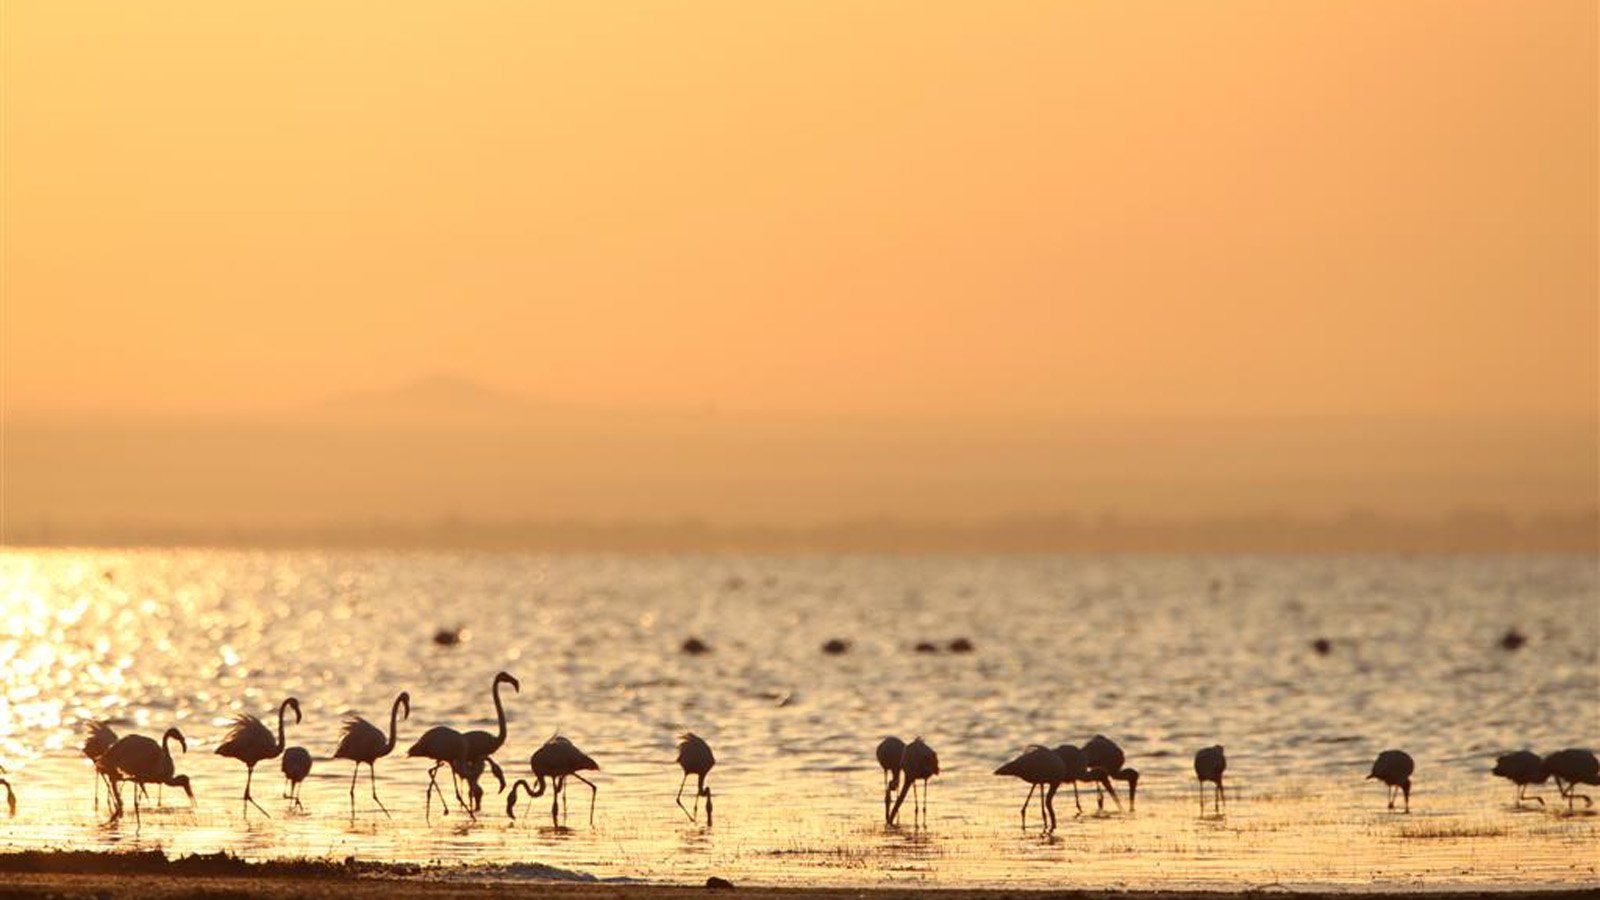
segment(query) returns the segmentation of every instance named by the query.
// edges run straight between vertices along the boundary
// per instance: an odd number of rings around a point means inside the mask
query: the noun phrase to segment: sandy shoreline
[[[395,900],[444,900],[491,897],[556,897],[571,900],[668,900],[712,894],[795,900],[813,898],[871,897],[875,900],[895,900],[935,893],[950,900],[994,900],[1042,897],[1075,898],[1079,900],[1214,900],[1287,894],[1312,900],[1388,900],[1405,897],[1446,896],[1452,900],[1508,900],[1525,897],[1541,900],[1600,896],[1600,888],[1509,888],[1505,890],[1305,891],[1252,889],[1205,891],[1188,889],[1158,891],[871,888],[754,887],[712,889],[707,886],[496,878],[492,873],[457,869],[319,860],[249,863],[221,854],[168,859],[157,851],[136,853],[34,852],[0,854],[0,897],[113,898],[316,898],[344,897]]]

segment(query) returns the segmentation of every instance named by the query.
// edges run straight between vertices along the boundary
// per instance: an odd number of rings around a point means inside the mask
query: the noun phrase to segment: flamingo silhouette
[[[111,784],[114,803],[113,822],[122,817],[124,809],[120,794],[120,781],[131,781],[135,784],[134,797],[136,822],[142,821],[139,799],[141,786],[151,783],[181,787],[194,805],[194,795],[187,775],[175,775],[175,765],[170,750],[170,742],[175,740],[186,754],[187,750],[186,740],[177,728],[168,728],[159,744],[151,738],[138,734],[123,736],[99,757],[103,765],[114,773]]]
[[[1073,786],[1075,807],[1079,816],[1083,811],[1078,785],[1082,783],[1094,783],[1099,788],[1110,790],[1111,786],[1108,777],[1091,769],[1084,751],[1075,745],[1065,744],[1057,746],[1054,752],[1061,757],[1066,766],[1065,783],[1069,783]]]
[[[901,774],[901,765],[906,747],[905,742],[895,736],[887,736],[876,747],[876,759],[885,776],[885,786],[883,799],[885,820],[888,821],[893,796],[898,787]]]
[[[350,791],[351,813],[353,818],[355,810],[355,790],[361,764],[368,764],[373,799],[386,816],[393,817],[379,799],[376,790],[375,761],[393,752],[396,741],[397,722],[402,707],[407,720],[410,714],[410,698],[408,692],[400,692],[391,708],[391,721],[387,737],[374,725],[360,716],[348,716],[343,723],[340,742],[333,755],[333,759],[346,759],[354,762]]]
[[[419,757],[434,760],[434,765],[429,769],[430,780],[425,802],[425,815],[431,822],[431,797],[436,790],[440,796],[443,815],[449,815],[448,803],[437,781],[438,769],[447,766],[451,767],[456,796],[459,805],[473,817],[469,804],[461,797],[459,784],[453,776],[457,766],[468,762],[466,741],[461,733],[445,726],[436,726],[426,731],[407,751],[407,757]]]
[[[251,794],[254,767],[260,762],[280,756],[284,749],[285,712],[293,708],[297,725],[302,719],[299,701],[291,696],[282,702],[278,710],[278,732],[275,740],[271,731],[256,717],[246,714],[237,714],[223,741],[216,749],[216,754],[240,760],[247,765],[247,780],[243,797],[245,816],[252,805],[270,818],[269,814],[254,801]]]
[[[111,788],[113,771],[102,766],[99,760],[107,750],[117,742],[119,736],[106,722],[92,719],[84,724],[85,741],[82,746],[82,753],[95,764],[96,779],[95,790],[95,810],[99,810],[100,787],[103,783],[109,792]]]
[[[677,761],[684,773],[676,799],[677,804],[692,820],[696,822],[699,799],[704,796],[707,812],[707,827],[712,826],[712,794],[706,783],[706,777],[717,761],[710,747],[703,739],[691,732],[686,732],[679,737]],[[693,810],[682,806],[681,797],[688,778],[692,774],[698,778]]]
[[[1569,748],[1553,753],[1543,759],[1544,767],[1555,780],[1560,794],[1568,800],[1570,813],[1575,798],[1585,799],[1586,807],[1594,805],[1592,798],[1584,794],[1577,794],[1575,790],[1578,784],[1600,786],[1600,760],[1592,750]]]
[[[1214,809],[1219,816],[1221,805],[1225,799],[1225,792],[1222,779],[1227,765],[1223,745],[1214,745],[1197,751],[1194,760],[1194,767],[1200,794],[1200,815],[1204,817],[1204,802],[1205,798],[1204,783],[1209,782],[1215,783]]]
[[[1124,768],[1125,756],[1121,748],[1113,741],[1101,734],[1096,734],[1082,747],[1089,769],[1097,775],[1097,809],[1103,810],[1103,797],[1100,793],[1100,787],[1109,793],[1120,810],[1121,804],[1114,788],[1110,783],[1112,779],[1124,781],[1128,786],[1129,803],[1127,808],[1131,813],[1135,806],[1137,785],[1140,775],[1136,769]]]
[[[1389,810],[1394,810],[1396,790],[1403,792],[1405,803],[1405,812],[1409,814],[1409,794],[1411,787],[1411,776],[1416,768],[1411,755],[1399,750],[1385,750],[1378,755],[1367,778],[1379,780],[1388,786],[1389,793],[1388,806]]]
[[[7,796],[8,816],[14,818],[16,814],[16,800],[14,792],[8,780],[0,777],[0,786],[5,787]],[[0,765],[0,775],[7,774],[4,767]]]
[[[1056,828],[1056,818],[1052,799],[1062,783],[1067,780],[1067,764],[1055,751],[1040,745],[1032,745],[1020,756],[995,770],[994,775],[1016,777],[1030,784],[1030,790],[1021,809],[1021,826],[1026,831],[1026,811],[1036,791],[1041,795],[1041,813],[1045,832],[1049,833]]]
[[[908,792],[912,790],[919,779],[923,782],[920,820],[926,825],[927,783],[932,776],[941,773],[937,753],[919,737],[906,746],[900,765],[903,780],[898,795],[889,814],[887,824],[894,825],[900,808]],[[914,799],[914,825],[918,818],[918,808]]]
[[[493,680],[491,690],[499,729],[495,735],[483,730],[466,731],[462,734],[467,746],[467,761],[474,761],[493,756],[504,744],[507,737],[507,717],[499,691],[501,683],[510,684],[515,692],[520,693],[520,682],[504,670],[496,674]],[[452,767],[453,777],[456,770]]]
[[[512,786],[507,805],[507,816],[514,819],[514,810],[519,790],[525,790],[531,798],[537,798],[545,794],[547,778],[551,780],[552,808],[552,825],[559,828],[558,809],[564,815],[565,807],[562,801],[568,777],[576,778],[591,788],[590,826],[593,826],[597,787],[578,772],[600,769],[598,764],[564,737],[556,734],[530,756],[530,766],[536,778],[536,786],[530,786],[526,780],[520,779]]]
[[[304,807],[299,794],[301,783],[309,774],[312,768],[312,759],[305,747],[290,747],[283,752],[281,766],[286,779],[286,790],[283,798],[292,800],[295,808],[303,811]]]
[[[1548,781],[1550,776],[1542,758],[1537,754],[1527,750],[1523,750],[1501,755],[1497,759],[1491,774],[1511,780],[1516,787],[1515,805],[1520,807],[1525,799],[1534,801],[1544,806],[1544,799],[1537,795],[1530,796],[1525,793],[1530,785],[1542,784]]]

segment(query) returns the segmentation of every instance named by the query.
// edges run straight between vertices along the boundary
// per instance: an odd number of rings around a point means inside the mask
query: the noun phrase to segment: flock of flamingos
[[[1059,787],[1071,783],[1078,812],[1083,812],[1078,784],[1093,784],[1102,810],[1106,793],[1122,808],[1113,781],[1126,783],[1129,810],[1134,806],[1140,773],[1126,766],[1124,753],[1112,740],[1097,734],[1083,745],[1033,746],[995,771],[994,775],[1015,777],[1031,785],[1021,811],[1023,829],[1028,826],[1028,809],[1036,794],[1044,831],[1056,829],[1054,799]],[[430,818],[433,796],[437,792],[443,814],[449,815],[449,800],[437,776],[448,767],[458,809],[473,818],[481,808],[484,791],[479,782],[487,770],[505,793],[505,773],[492,757],[507,741],[507,717],[499,691],[503,684],[520,693],[520,682],[507,672],[499,672],[491,687],[498,723],[498,731],[459,731],[442,725],[428,730],[407,750],[407,756],[431,760],[424,815]],[[101,782],[107,787],[112,822],[125,814],[121,785],[131,783],[135,817],[140,818],[140,799],[149,785],[180,787],[195,802],[188,776],[177,773],[171,743],[187,753],[186,741],[177,728],[168,728],[160,742],[143,735],[118,736],[106,723],[96,721],[86,724],[83,752],[93,762],[96,774],[96,806]],[[296,724],[302,719],[299,702],[289,697],[277,709],[277,734],[255,716],[238,715],[215,753],[241,761],[247,769],[242,805],[247,816],[251,806],[269,816],[250,794],[256,765],[280,757],[286,784],[284,798],[300,808],[299,787],[312,768],[312,756],[304,747],[285,747],[286,714],[293,712]],[[1516,802],[1544,800],[1526,793],[1529,787],[1553,779],[1570,810],[1577,798],[1592,806],[1592,798],[1576,792],[1577,785],[1600,785],[1600,761],[1590,749],[1565,749],[1543,757],[1526,750],[1500,756],[1492,773],[1517,785]],[[521,792],[535,799],[550,793],[552,825],[559,826],[566,815],[565,793],[569,777],[591,788],[590,823],[592,827],[598,788],[581,773],[600,769],[597,762],[559,734],[534,751],[529,761],[534,783],[519,778],[511,787],[505,810],[512,819]],[[876,758],[884,773],[884,812],[886,824],[895,825],[908,793],[913,797],[913,822],[926,822],[926,784],[940,770],[937,752],[919,737],[907,743],[890,736],[877,745]],[[392,704],[388,734],[361,716],[347,716],[333,758],[352,761],[351,815],[355,816],[357,783],[361,766],[368,766],[373,803],[389,815],[377,793],[375,763],[395,750],[399,719],[410,715],[410,696],[403,691]],[[694,822],[703,798],[707,825],[712,825],[713,799],[705,780],[716,762],[711,747],[699,737],[689,732],[679,737],[677,762],[683,771],[675,803]],[[1388,808],[1393,810],[1400,796],[1408,813],[1413,759],[1399,749],[1380,752],[1367,777],[1388,785]],[[1201,748],[1193,757],[1202,816],[1206,808],[1206,783],[1214,785],[1213,811],[1218,812],[1227,799],[1223,784],[1226,760],[1222,745]],[[16,798],[8,781],[0,779],[6,789],[9,812],[15,816]],[[697,778],[690,807],[682,798],[691,774]],[[914,788],[923,782],[920,805]]]

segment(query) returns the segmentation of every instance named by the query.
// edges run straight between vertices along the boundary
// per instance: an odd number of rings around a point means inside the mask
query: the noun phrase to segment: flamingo
[[[450,766],[453,774],[458,764],[464,764],[468,761],[466,740],[461,733],[445,726],[435,726],[424,733],[407,751],[407,757],[419,757],[434,760],[434,765],[429,769],[430,780],[425,803],[425,815],[431,819],[431,797],[436,790],[439,794],[444,816],[449,814],[447,800],[437,782],[437,773],[440,768]],[[459,784],[455,784],[458,803],[472,817],[472,812],[467,802],[461,798]]]
[[[301,784],[312,768],[312,759],[306,748],[296,746],[283,751],[281,767],[286,779],[286,791],[283,798],[292,800],[295,808],[304,810],[299,793]]]
[[[85,740],[81,750],[87,758],[94,762],[97,780],[95,786],[95,808],[98,813],[100,788],[103,783],[109,792],[114,772],[102,766],[99,761],[104,752],[117,742],[118,735],[108,724],[100,720],[91,720],[84,724]]]
[[[1570,813],[1574,798],[1583,798],[1587,806],[1593,806],[1593,800],[1588,795],[1575,793],[1577,784],[1600,786],[1600,760],[1592,750],[1569,748],[1551,754],[1543,759],[1543,766],[1556,781],[1559,792],[1568,800]]]
[[[696,821],[699,798],[704,797],[707,809],[707,826],[712,826],[712,794],[706,783],[706,778],[716,761],[713,752],[705,740],[689,731],[679,737],[677,761],[684,773],[676,799],[677,805],[689,815],[691,821]],[[688,778],[692,774],[698,778],[693,810],[682,807],[681,797]]]
[[[262,761],[278,757],[284,750],[285,711],[292,708],[298,724],[302,719],[299,701],[291,696],[282,702],[278,710],[278,731],[276,739],[268,728],[256,717],[246,714],[237,715],[222,742],[216,749],[216,754],[240,760],[247,765],[247,780],[243,797],[245,816],[251,804],[270,818],[269,814],[254,801],[251,794],[254,767]]]
[[[1016,777],[1030,784],[1030,790],[1021,809],[1022,828],[1026,831],[1026,812],[1036,790],[1041,794],[1041,813],[1046,834],[1053,831],[1057,825],[1052,799],[1060,786],[1067,778],[1067,764],[1056,752],[1040,745],[1032,745],[1020,756],[995,770],[994,775]]]
[[[16,814],[16,800],[14,792],[8,780],[0,777],[0,785],[5,787],[7,796],[8,816],[14,818]],[[0,775],[5,775],[6,771],[4,767],[0,765]]]
[[[481,811],[484,792],[479,782],[486,768],[492,773],[498,783],[498,794],[505,791],[506,783],[502,768],[491,758],[485,757],[474,760],[452,762],[451,766],[454,776],[468,782],[469,790],[468,797],[470,810],[474,813]]]
[[[354,762],[350,791],[351,813],[353,818],[355,810],[355,793],[360,765],[368,764],[373,799],[386,816],[393,818],[376,794],[375,765],[376,760],[390,754],[395,747],[397,722],[402,706],[407,720],[410,713],[410,698],[408,692],[400,692],[391,708],[391,721],[387,737],[374,725],[360,716],[348,716],[343,723],[340,742],[333,755],[333,759],[346,759]]]
[[[1074,792],[1074,800],[1078,816],[1083,812],[1078,787],[1079,783],[1095,783],[1098,788],[1111,789],[1108,777],[1091,769],[1084,751],[1075,745],[1065,744],[1057,746],[1054,752],[1061,757],[1067,767],[1065,782],[1072,784]]]
[[[922,822],[926,824],[927,782],[932,776],[941,773],[937,753],[919,737],[907,745],[901,761],[901,772],[903,779],[898,795],[888,817],[888,825],[894,825],[900,808],[908,792],[912,790],[917,780],[923,781],[921,812]],[[914,799],[914,823],[917,817],[917,807]]]
[[[100,759],[103,765],[114,773],[111,785],[115,803],[112,821],[120,819],[124,810],[120,795],[120,781],[132,781],[135,785],[134,793],[136,822],[142,819],[139,801],[141,786],[151,783],[181,787],[194,805],[194,795],[187,775],[175,775],[175,765],[168,745],[174,740],[187,753],[186,740],[175,726],[165,732],[160,743],[148,737],[136,734],[122,737],[102,754]]]
[[[516,692],[520,694],[520,682],[506,671],[496,673],[491,688],[499,730],[494,734],[481,730],[466,731],[462,735],[467,744],[467,761],[474,761],[492,756],[503,746],[507,737],[507,718],[499,691],[501,683],[510,684]],[[453,776],[455,771],[452,766]]]
[[[884,805],[885,820],[888,820],[893,794],[898,789],[901,772],[901,764],[906,746],[902,740],[895,736],[888,736],[883,739],[876,748],[876,759],[885,776]]]
[[[1515,805],[1520,807],[1525,799],[1535,801],[1544,807],[1545,803],[1541,796],[1525,794],[1529,785],[1546,783],[1550,776],[1542,758],[1537,754],[1527,750],[1523,750],[1501,755],[1497,759],[1491,774],[1511,780],[1517,788]]]
[[[1101,786],[1110,794],[1120,810],[1121,805],[1113,786],[1109,783],[1111,779],[1121,780],[1128,784],[1129,799],[1128,810],[1133,812],[1138,781],[1140,776],[1136,769],[1124,768],[1125,756],[1120,746],[1103,735],[1095,734],[1082,748],[1090,771],[1100,776],[1097,791],[1097,809],[1103,810],[1103,796],[1099,793]]]
[[[1222,779],[1227,765],[1223,745],[1214,745],[1195,752],[1194,766],[1200,793],[1200,815],[1204,816],[1204,783],[1209,781],[1215,784],[1214,808],[1219,816],[1221,804],[1226,798]]]
[[[1409,814],[1409,794],[1411,787],[1411,776],[1416,768],[1411,756],[1401,750],[1385,750],[1378,755],[1367,778],[1380,780],[1388,786],[1389,792],[1388,809],[1394,810],[1396,790],[1403,792],[1405,801],[1405,812]]]
[[[552,825],[559,827],[558,812],[565,789],[567,776],[575,778],[591,787],[591,802],[590,825],[593,826],[597,787],[578,772],[599,769],[598,764],[563,736],[555,735],[530,756],[530,766],[536,778],[536,786],[530,786],[526,780],[520,779],[512,786],[507,805],[507,816],[514,819],[514,811],[519,789],[525,790],[533,799],[544,795],[546,778],[552,779]]]

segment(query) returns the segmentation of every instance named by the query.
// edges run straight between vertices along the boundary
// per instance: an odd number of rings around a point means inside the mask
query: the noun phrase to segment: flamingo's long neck
[[[391,721],[387,743],[385,747],[383,755],[387,755],[392,752],[396,744],[398,715],[401,702],[397,697],[391,709]]]
[[[495,680],[492,692],[497,714],[498,724],[497,738],[493,749],[498,750],[504,743],[507,737],[507,721],[500,694],[501,681]]]
[[[278,733],[274,756],[282,752],[285,744],[285,713],[288,706],[288,701],[285,701],[280,707],[278,714]]]

